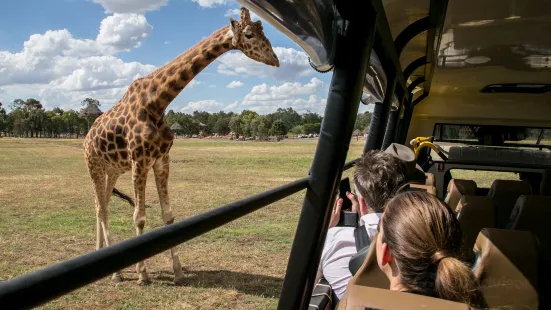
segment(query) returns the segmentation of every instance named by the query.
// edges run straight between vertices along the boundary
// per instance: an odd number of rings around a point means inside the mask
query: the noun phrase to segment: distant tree
[[[313,113],[309,111],[308,111],[301,116],[302,120],[302,124],[310,124],[321,123],[322,121],[322,117],[316,113]]]
[[[318,123],[308,123],[303,125],[303,128],[304,134],[318,134],[320,133],[320,129],[321,125],[318,121]]]
[[[242,126],[241,116],[237,115],[231,118],[229,122],[229,126],[230,130],[234,132],[236,136],[238,136],[239,137],[242,132],[241,128]]]
[[[358,129],[358,130],[362,131],[368,128],[371,121],[371,113],[366,111],[366,112],[358,114],[356,120],[355,124],[354,129]]]
[[[90,124],[98,117],[104,113],[98,108],[101,106],[100,102],[96,99],[90,98],[86,98],[80,103],[83,107],[80,112],[79,115],[86,120],[87,127],[86,128],[86,132],[88,132],[90,128]]]
[[[279,138],[282,138],[287,132],[284,122],[282,120],[278,119],[279,120],[274,121],[272,125],[271,130],[272,135],[274,135]]]

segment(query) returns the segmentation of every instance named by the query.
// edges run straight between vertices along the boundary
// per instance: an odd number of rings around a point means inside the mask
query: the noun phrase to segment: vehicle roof
[[[529,120],[531,125],[535,122],[541,125],[551,121],[551,91],[540,94],[512,93],[481,93],[481,89],[491,84],[504,83],[551,83],[551,0],[448,0],[381,0],[392,38],[395,42],[403,32],[424,18],[433,21],[440,9],[445,13],[441,32],[437,29],[422,32],[409,41],[398,57],[402,70],[417,59],[425,56],[430,62],[417,68],[408,78],[408,84],[421,77],[427,80],[415,88],[413,100],[426,96],[415,110],[414,117],[457,118],[463,121],[471,119],[484,123],[486,119],[509,122]],[[309,56],[313,65],[322,70],[330,69],[333,61],[333,25],[338,19],[332,0],[277,1],[256,0],[238,0],[299,44]],[[368,92],[377,87],[371,78],[363,90]],[[375,51],[372,64],[376,62],[382,54]],[[384,75],[384,69],[378,67],[380,77]]]

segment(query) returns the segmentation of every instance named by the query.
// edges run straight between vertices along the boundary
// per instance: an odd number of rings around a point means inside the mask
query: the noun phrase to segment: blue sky
[[[179,55],[216,30],[229,24],[229,15],[238,20],[237,14],[240,4],[233,0],[22,0],[4,2],[0,14],[0,101],[6,103],[18,98],[24,99],[33,97],[43,102],[46,107],[79,108],[80,101],[87,97],[99,98],[105,111],[122,97],[128,86],[135,78],[145,75]],[[310,111],[323,113],[331,74],[320,74],[311,69],[307,61],[307,56],[298,45],[264,21],[264,32],[280,58],[281,68],[274,68],[252,61],[238,51],[230,52],[221,56],[194,79],[168,108],[189,113],[196,109],[214,112],[221,110],[238,112],[248,109],[267,114],[281,107],[292,107],[301,112]]]

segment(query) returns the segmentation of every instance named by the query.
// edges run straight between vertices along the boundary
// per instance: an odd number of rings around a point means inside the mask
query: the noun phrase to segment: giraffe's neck
[[[198,43],[194,46],[165,65],[150,74],[151,80],[149,84],[149,97],[147,103],[151,109],[155,109],[158,115],[163,115],[167,107],[174,99],[186,86],[189,82],[218,57],[224,53],[235,48],[231,43],[233,35],[228,25],[216,31],[208,37]]]

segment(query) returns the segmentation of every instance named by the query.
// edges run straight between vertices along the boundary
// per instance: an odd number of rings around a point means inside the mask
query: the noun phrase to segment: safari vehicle
[[[484,287],[484,298],[490,308],[525,309],[550,309],[551,225],[546,224],[551,215],[550,161],[551,131],[551,0],[377,0],[355,1],[329,0],[239,0],[242,4],[295,41],[309,56],[313,70],[333,74],[315,156],[308,176],[284,186],[250,197],[82,256],[0,283],[0,306],[8,309],[36,306],[200,235],[306,188],[303,207],[292,246],[278,308],[282,310],[326,307],[315,299],[326,295],[312,292],[336,190],[343,171],[354,166],[354,162],[344,163],[359,104],[374,104],[374,110],[364,150],[383,148],[393,142],[412,145],[418,155],[418,162],[428,174],[425,189],[435,194],[456,210],[462,226],[466,251],[472,253],[473,270]],[[388,282],[377,268],[374,256],[374,247],[370,247],[348,286],[346,302],[330,300],[330,307],[344,309],[468,309],[468,305],[432,298],[388,290]],[[456,171],[487,171],[486,177],[497,171],[517,174],[514,180],[493,179],[488,187]]]

